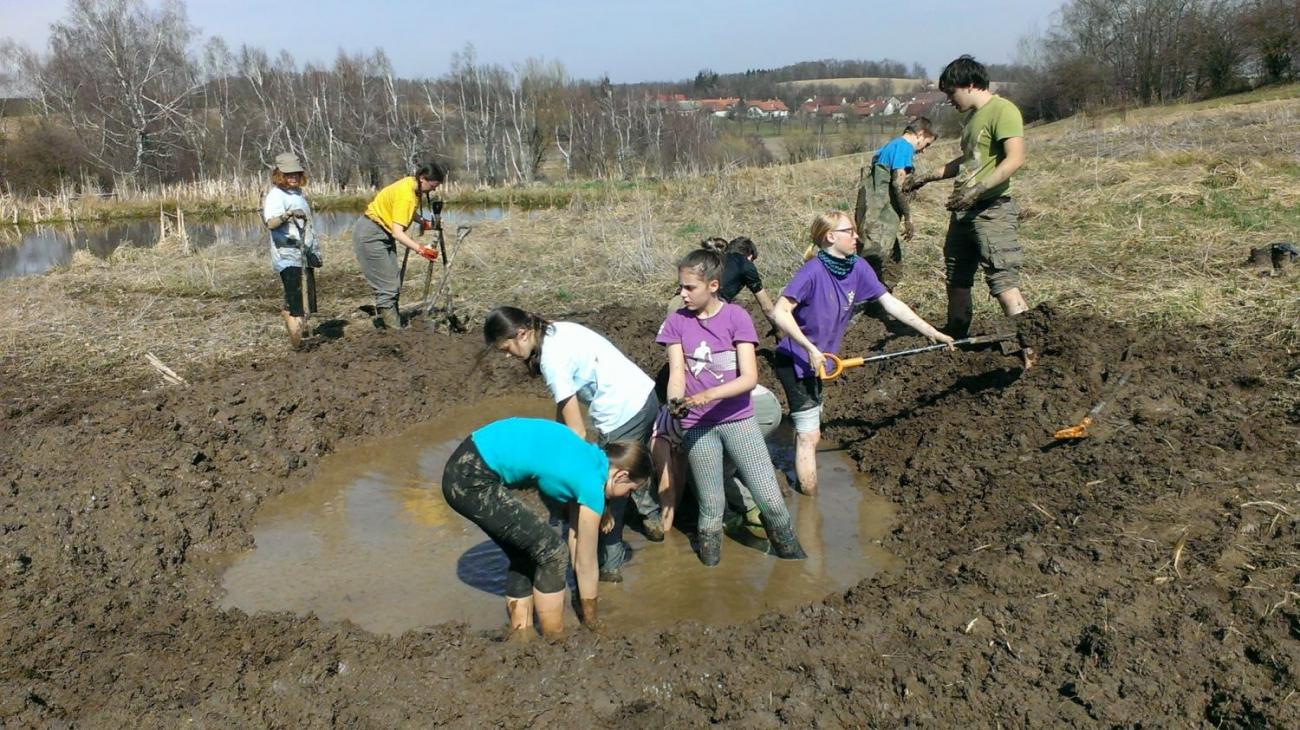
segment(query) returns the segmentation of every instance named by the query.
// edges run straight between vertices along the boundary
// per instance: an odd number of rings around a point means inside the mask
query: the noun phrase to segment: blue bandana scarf
[[[852,254],[847,257],[842,259],[832,256],[824,249],[818,251],[817,257],[836,279],[844,279],[852,269],[856,258],[856,254]]]

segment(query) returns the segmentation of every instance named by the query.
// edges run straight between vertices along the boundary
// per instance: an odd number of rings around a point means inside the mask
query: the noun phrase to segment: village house
[[[746,102],[745,117],[751,119],[783,119],[789,116],[789,109],[780,99],[769,99],[767,100],[755,100]]]

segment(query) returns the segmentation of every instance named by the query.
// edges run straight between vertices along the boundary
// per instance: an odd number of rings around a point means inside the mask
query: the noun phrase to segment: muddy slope
[[[917,358],[850,375],[829,389],[828,434],[848,446],[866,474],[899,506],[899,524],[885,545],[903,566],[815,605],[724,631],[691,624],[660,634],[594,636],[579,629],[558,645],[508,646],[450,625],[389,640],[343,625],[285,616],[249,616],[213,610],[214,586],[198,564],[207,552],[247,546],[250,516],[264,497],[303,484],[321,455],[341,443],[381,439],[404,424],[435,418],[443,407],[513,388],[542,388],[494,359],[480,376],[468,376],[477,340],[406,332],[338,342],[255,369],[215,373],[190,388],[132,394],[96,404],[38,403],[0,389],[0,652],[0,719],[5,725],[238,726],[519,725],[555,721],[602,725],[868,725],[931,724],[1296,726],[1300,721],[1300,533],[1299,412],[1285,390],[1298,365],[1286,352],[1233,350],[1217,332],[1135,333],[1038,310],[1029,328],[1045,357],[1028,375],[995,353]],[[585,316],[647,366],[658,364],[655,311],[610,310]],[[1077,420],[1125,367],[1133,377],[1089,441],[1053,448],[1050,431]],[[844,350],[861,353],[884,339],[873,323],[855,328]]]

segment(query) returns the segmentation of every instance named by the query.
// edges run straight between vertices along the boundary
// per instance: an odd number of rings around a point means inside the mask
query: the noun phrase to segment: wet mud
[[[216,557],[252,548],[255,515],[267,500],[309,488],[328,454],[387,440],[456,408],[503,396],[542,396],[544,387],[495,357],[472,376],[477,338],[408,331],[340,341],[241,370],[215,370],[189,386],[86,402],[37,400],[0,384],[0,721],[6,726],[520,726],[559,721],[587,725],[928,725],[1296,727],[1300,722],[1300,533],[1300,411],[1294,393],[1300,365],[1294,353],[1215,330],[1137,331],[1039,308],[1024,326],[1042,361],[1027,374],[998,352],[924,356],[851,372],[827,388],[826,436],[844,445],[865,484],[891,501],[897,514],[881,546],[897,563],[845,590],[722,628],[698,620],[595,634],[578,628],[556,643],[506,644],[462,621],[387,636],[344,621],[224,609]],[[602,330],[652,373],[662,356],[651,341],[660,311],[611,309],[572,317]],[[1125,370],[1131,379],[1083,441],[1061,445],[1050,434],[1079,420]],[[869,321],[851,329],[844,351],[864,354],[886,342],[885,329]]]
[[[443,467],[464,436],[487,422],[509,416],[553,417],[555,405],[548,398],[492,398],[446,411],[436,420],[404,431],[394,439],[342,450],[323,459],[316,480],[303,488],[269,500],[259,509],[251,530],[256,548],[250,552],[213,558],[212,569],[220,574],[223,592],[218,605],[250,612],[285,611],[332,621],[346,619],[369,631],[395,635],[452,621],[483,631],[500,630],[504,626],[505,555],[477,527],[453,511],[443,500],[440,487]],[[692,620],[725,627],[773,610],[792,609],[855,585],[891,562],[878,545],[891,526],[893,510],[890,502],[855,484],[855,466],[841,450],[821,453],[822,493],[817,500],[795,494],[787,499],[808,560],[784,562],[766,554],[767,541],[742,530],[729,533],[724,562],[709,570],[700,565],[688,535],[676,529],[661,543],[652,543],[630,529],[623,535],[634,557],[623,569],[624,582],[601,586],[601,613],[612,630],[667,628]],[[781,465],[792,467],[793,447],[789,429],[780,429],[769,447]]]

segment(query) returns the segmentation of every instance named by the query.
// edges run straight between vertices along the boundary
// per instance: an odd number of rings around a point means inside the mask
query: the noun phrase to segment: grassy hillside
[[[1175,327],[1204,324],[1235,328],[1245,343],[1259,337],[1299,347],[1300,288],[1294,275],[1264,279],[1242,265],[1251,246],[1300,237],[1300,104],[1296,86],[1204,104],[1069,120],[1028,130],[1029,161],[1013,187],[1023,211],[1021,235],[1028,255],[1023,286],[1029,299],[1138,326]],[[761,246],[760,268],[770,289],[777,292],[800,262],[808,224],[817,211],[849,208],[863,156],[854,156],[670,182],[594,183],[570,187],[567,207],[514,212],[503,221],[477,225],[456,265],[455,288],[461,310],[472,315],[507,301],[551,314],[615,304],[666,301],[675,273],[671,263],[706,235],[749,235]],[[40,389],[112,379],[151,379],[140,358],[149,350],[182,372],[222,362],[245,361],[288,346],[278,317],[279,283],[269,267],[264,241],[240,239],[195,254],[124,248],[107,263],[81,253],[68,269],[6,282],[0,300],[0,371]],[[930,320],[943,319],[942,241],[948,217],[941,207],[949,186],[936,183],[916,200],[919,237],[909,248],[896,294]],[[324,242],[326,265],[321,278],[323,315],[345,317],[371,300],[345,235]],[[977,328],[990,329],[999,320],[981,281],[976,288]],[[944,140],[919,158],[922,168],[937,166],[955,154],[955,141]],[[416,301],[424,267],[419,261],[403,301]]]

